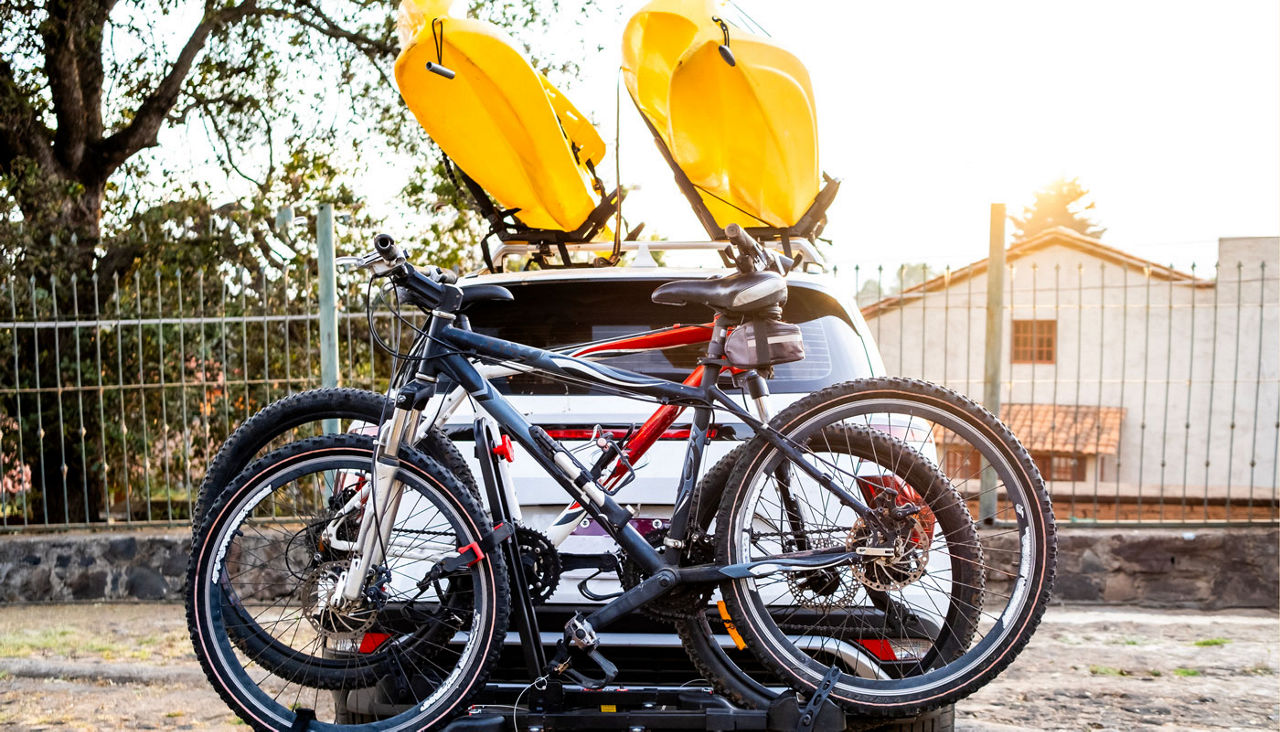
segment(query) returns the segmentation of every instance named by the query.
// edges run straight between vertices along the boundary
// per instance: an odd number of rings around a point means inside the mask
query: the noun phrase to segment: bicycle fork
[[[363,596],[365,582],[371,569],[385,562],[387,550],[403,493],[403,484],[396,479],[400,467],[399,450],[405,436],[415,434],[423,408],[434,391],[434,386],[414,380],[406,384],[398,390],[392,419],[384,423],[375,445],[372,483],[368,490],[367,498],[355,544],[355,552],[345,573],[337,582],[340,593],[337,602],[355,602]]]

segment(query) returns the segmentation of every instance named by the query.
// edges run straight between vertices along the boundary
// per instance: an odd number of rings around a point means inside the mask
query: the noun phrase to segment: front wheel
[[[770,673],[804,694],[812,693],[833,666],[841,672],[830,698],[849,711],[867,715],[904,716],[950,703],[982,686],[1009,664],[1028,640],[1047,604],[1054,567],[1053,522],[1041,479],[1026,455],[997,420],[958,395],[915,382],[886,379],[873,384],[854,382],[831,387],[797,402],[776,417],[771,425],[802,451],[804,461],[885,515],[906,502],[921,506],[918,512],[888,522],[891,536],[882,535],[760,436],[749,443],[728,481],[716,520],[717,560],[725,565],[807,551],[865,547],[882,552],[820,574],[783,574],[725,582],[720,588],[728,615],[744,643]],[[952,442],[984,448],[972,457],[937,459]],[[941,472],[938,464],[982,466],[966,478]],[[989,527],[980,545],[969,513]],[[832,435],[846,435],[848,442],[837,447]]]
[[[507,576],[499,552],[492,551],[492,533],[478,504],[437,461],[408,448],[402,450],[398,477],[403,489],[382,564],[373,568],[359,601],[334,601],[334,592],[350,562],[342,544],[352,539],[362,511],[374,510],[373,501],[358,501],[360,485],[371,477],[373,440],[356,434],[307,439],[279,449],[247,468],[215,502],[194,545],[187,590],[188,621],[195,650],[211,683],[238,716],[257,729],[304,729],[306,719],[360,729],[428,729],[446,722],[480,689],[505,637],[508,602]],[[351,725],[327,688],[348,691],[383,686],[388,678],[396,682],[386,719],[362,725]],[[460,552],[472,561],[457,562]]]

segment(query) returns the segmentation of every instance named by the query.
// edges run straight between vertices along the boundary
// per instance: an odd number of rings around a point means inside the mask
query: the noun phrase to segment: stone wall
[[[143,531],[12,535],[0,538],[0,602],[19,602],[95,600],[181,600],[181,590],[186,578],[191,532],[180,530],[164,532]]]
[[[1208,609],[1243,608],[1278,609],[1280,594],[1279,532],[1273,527],[1215,529],[1092,529],[1065,527],[1059,531],[1059,557],[1054,599],[1066,602]],[[0,603],[53,601],[108,600],[180,601],[186,574],[190,535],[182,530],[15,535],[0,537]]]
[[[1197,529],[1066,529],[1059,533],[1059,561],[1055,597],[1066,602],[1140,605],[1150,607],[1178,607],[1208,609],[1233,608],[1277,608],[1280,591],[1278,545],[1280,534],[1275,528]]]

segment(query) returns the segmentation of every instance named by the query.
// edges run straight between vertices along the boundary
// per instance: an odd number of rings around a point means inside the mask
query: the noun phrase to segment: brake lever
[[[344,256],[335,258],[335,266],[340,269],[353,268],[358,269],[366,269],[375,262],[382,259],[375,251],[361,256]]]

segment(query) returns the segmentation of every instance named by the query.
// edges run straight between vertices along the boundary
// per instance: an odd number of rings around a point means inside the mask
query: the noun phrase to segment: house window
[[[1081,454],[1056,454],[1041,452],[1033,452],[1032,457],[1044,478],[1049,481],[1066,481],[1079,482],[1086,480],[1086,457]]]
[[[1012,320],[1012,363],[1053,364],[1056,359],[1056,320]]]

